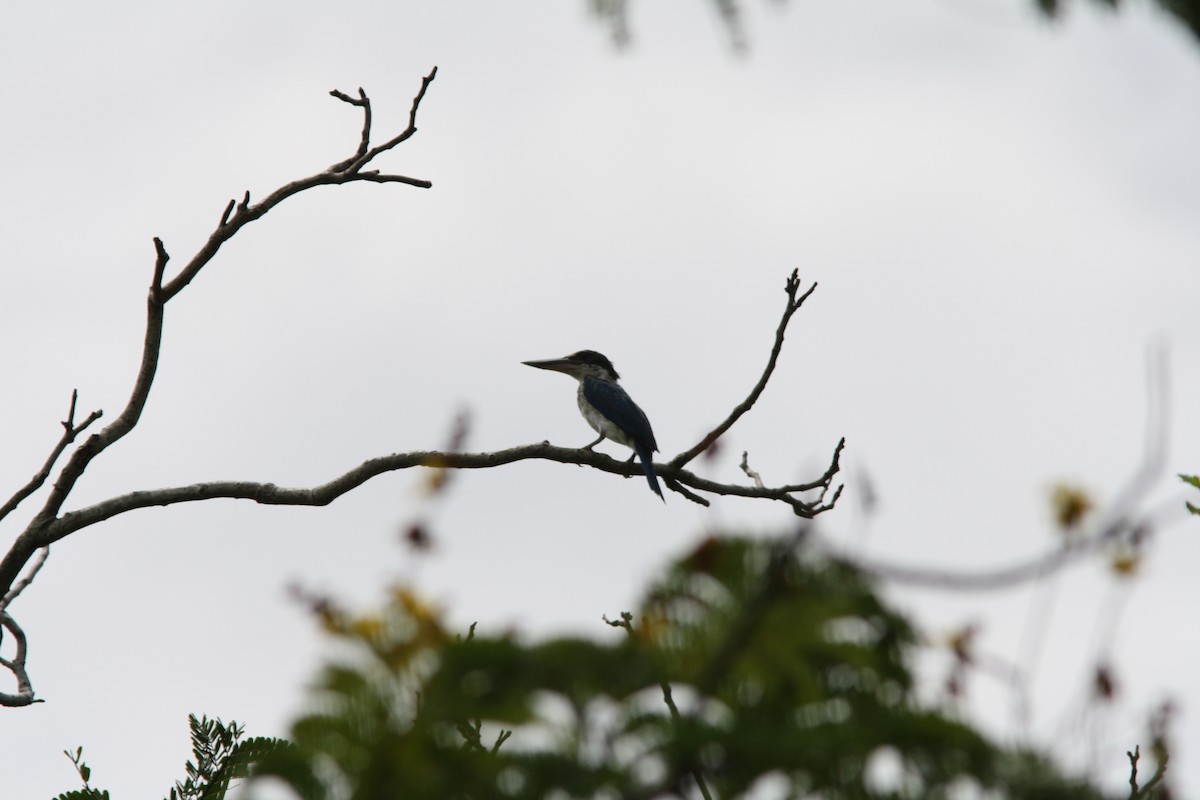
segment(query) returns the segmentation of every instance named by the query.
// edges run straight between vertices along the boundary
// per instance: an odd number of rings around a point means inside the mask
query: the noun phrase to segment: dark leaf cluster
[[[639,611],[611,624],[625,632],[607,639],[559,638],[527,643],[512,635],[454,637],[443,629],[439,614],[400,589],[382,611],[374,616],[325,615],[323,622],[359,654],[326,667],[310,710],[293,728],[293,747],[276,749],[260,760],[254,774],[282,778],[302,798],[593,797],[652,798],[676,796],[744,797],[769,785],[772,796],[839,798],[941,798],[973,789],[997,797],[1097,798],[1102,795],[1087,783],[1069,778],[1036,753],[1005,750],[948,712],[918,700],[910,664],[919,640],[909,622],[878,595],[870,579],[851,565],[817,555],[804,545],[804,532],[775,541],[744,538],[709,539],[679,561],[650,589]]]
[[[628,45],[634,36],[630,21],[632,0],[589,0],[590,10],[608,27],[614,42],[619,46]],[[743,21],[745,6],[743,0],[709,0],[708,4],[716,13],[728,36],[729,43],[737,53],[749,49],[749,40]],[[1173,22],[1190,33],[1196,40],[1200,40],[1200,0],[1154,0],[1154,4]],[[1062,15],[1069,3],[1064,0],[1032,0],[1032,4],[1040,14],[1053,19]],[[1121,0],[1091,0],[1092,5],[1115,11],[1122,5]]]

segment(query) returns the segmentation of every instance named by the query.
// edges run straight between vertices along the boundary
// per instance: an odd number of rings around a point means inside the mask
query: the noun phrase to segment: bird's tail
[[[653,464],[653,460],[652,453],[644,447],[637,447],[636,450],[638,457],[642,464],[650,487],[665,503],[665,498],[662,492]]]

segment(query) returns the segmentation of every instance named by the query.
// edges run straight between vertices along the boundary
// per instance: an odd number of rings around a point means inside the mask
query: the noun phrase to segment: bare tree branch
[[[632,477],[642,475],[642,467],[598,452],[539,443],[490,452],[420,451],[394,454],[371,459],[325,483],[306,488],[290,488],[255,481],[218,481],[127,493],[65,514],[42,529],[35,541],[38,546],[46,546],[82,529],[119,515],[138,509],[217,499],[243,499],[266,505],[325,506],[373,478],[386,473],[416,467],[443,469],[483,469],[534,459],[589,466],[608,473]],[[806,503],[792,496],[796,491],[827,490],[837,468],[831,467],[824,482],[777,488],[723,484],[700,477],[686,470],[672,468],[667,464],[661,466],[660,476],[679,485],[715,494],[774,500],[788,504],[797,515],[808,518],[832,508],[840,491],[840,487],[828,500]],[[708,505],[706,498],[694,497],[698,503]]]
[[[1154,796],[1154,790],[1160,786],[1164,780],[1169,760],[1169,755],[1165,753],[1160,754],[1156,770],[1153,774],[1150,781],[1139,788],[1138,783],[1138,766],[1140,759],[1140,745],[1136,745],[1134,751],[1126,751],[1127,756],[1130,762],[1130,774],[1129,783],[1131,788],[1129,796],[1130,800],[1138,800],[1138,798],[1148,798]]]
[[[58,459],[79,434],[103,415],[101,410],[94,411],[77,427],[74,422],[78,393],[76,389],[72,394],[71,402],[67,419],[62,422],[64,433],[54,448],[41,469],[0,508],[0,521],[17,508],[23,501],[39,489],[48,477]]]
[[[763,487],[764,483],[760,474],[749,466],[748,457],[748,451],[743,451],[743,457],[738,467],[754,482],[755,487]]]
[[[14,599],[33,581],[37,574],[44,565],[49,555],[49,546],[44,546],[39,550],[37,559],[24,576],[20,580],[16,581],[10,590],[0,598],[0,612],[4,612]]]
[[[371,109],[369,100],[360,87],[358,99],[353,99],[340,92],[331,92],[335,97],[364,109],[364,127],[359,149],[355,157],[330,167],[331,171],[344,171],[350,173],[356,173],[378,155],[405,141],[417,132],[416,118],[419,107],[430,84],[436,76],[438,68],[434,67],[430,74],[423,79],[422,85],[413,100],[410,110],[408,125],[405,130],[386,142],[368,150],[371,121]]]
[[[676,456],[670,463],[669,467],[682,467],[709,448],[714,443],[743,415],[752,407],[765,388],[774,369],[781,351],[786,330],[792,316],[817,287],[816,282],[802,295],[797,296],[800,284],[797,270],[793,270],[785,285],[788,301],[776,332],[775,339],[767,364],[758,382],[747,397],[732,410],[729,416],[691,448]]]
[[[659,472],[668,482],[677,481],[698,490],[714,494],[759,499],[775,500],[789,505],[797,516],[811,518],[832,508],[836,503],[842,491],[841,485],[829,493],[833,478],[839,470],[840,454],[844,446],[844,438],[836,448],[830,466],[822,478],[811,483],[771,487],[756,485],[725,484],[703,478],[683,469],[673,467],[673,461],[664,465]],[[821,496],[814,502],[808,502],[794,496],[798,493],[811,491],[821,489]],[[696,500],[707,507],[708,501]]]
[[[26,637],[23,631],[7,612],[0,612],[0,635],[5,628],[12,634],[15,644],[15,654],[11,660],[0,657],[0,666],[12,672],[17,682],[17,694],[0,692],[0,706],[13,707],[25,706],[42,701],[35,698],[25,665],[27,645]]]
[[[157,236],[154,240],[157,255],[153,280],[147,298],[147,320],[142,359],[131,396],[121,414],[100,432],[92,435],[74,451],[61,471],[43,506],[16,541],[0,563],[0,590],[7,592],[20,570],[36,550],[44,545],[37,543],[43,530],[55,520],[63,504],[90,462],[108,447],[125,436],[136,424],[147,401],[157,367],[161,344],[164,304],[161,280],[169,257]]]
[[[329,93],[334,97],[347,103],[363,108],[364,118],[364,123],[359,146],[354,156],[331,167],[332,171],[342,171],[360,157],[366,153],[369,147],[372,118],[370,101],[361,86],[358,90],[359,98],[353,98],[337,90],[333,90]],[[426,85],[426,82],[422,88],[422,94]]]
[[[40,547],[56,538],[47,531],[61,527],[60,513],[64,503],[92,459],[126,435],[136,425],[148,399],[156,372],[161,348],[165,305],[189,284],[218,252],[222,244],[291,196],[314,187],[360,181],[382,183],[397,182],[425,188],[432,186],[429,181],[404,176],[359,171],[373,159],[416,133],[416,114],[428,87],[436,75],[436,66],[424,79],[410,109],[408,127],[398,135],[373,149],[363,146],[370,138],[370,108],[365,93],[360,90],[360,100],[351,102],[364,108],[364,134],[353,157],[324,171],[281,187],[254,205],[247,190],[240,203],[228,202],[217,226],[203,246],[172,279],[166,280],[166,270],[170,257],[161,239],[154,237],[155,263],[147,300],[147,317],[141,362],[132,392],[122,412],[107,427],[87,438],[67,459],[42,507],[0,561],[0,592],[8,592],[25,564]],[[73,424],[75,401],[73,396],[70,419],[63,425],[68,429],[43,468],[35,477],[0,508],[5,515],[44,484],[61,455],[80,433],[101,415],[96,411],[78,427]]]
[[[424,79],[411,107],[408,128],[383,144],[364,151],[361,140],[355,155],[330,167],[324,171],[282,186],[256,204],[251,204],[248,191],[241,202],[234,207],[231,201],[221,219],[220,223],[203,246],[177,276],[163,287],[165,294],[164,302],[179,293],[216,254],[223,243],[234,236],[245,225],[260,218],[289,197],[317,186],[336,185],[358,181],[383,183],[397,182],[421,188],[430,188],[433,184],[427,180],[398,175],[381,174],[376,171],[362,173],[361,169],[379,155],[412,137],[416,132],[416,117],[421,101],[438,71],[435,66]],[[371,121],[369,101],[351,99],[338,91],[333,96],[364,108],[364,139],[369,142]]]
[[[1002,568],[979,571],[911,566],[876,560],[847,552],[825,541],[822,545],[831,554],[883,579],[929,588],[960,591],[985,591],[1009,588],[1054,572],[1105,547],[1125,542],[1141,542],[1152,531],[1164,526],[1173,517],[1184,517],[1184,512],[1174,503],[1163,513],[1138,511],[1165,468],[1169,420],[1169,376],[1162,347],[1151,348],[1147,356],[1145,446],[1141,463],[1101,516],[1091,527],[1091,532],[1068,540],[1050,552]]]

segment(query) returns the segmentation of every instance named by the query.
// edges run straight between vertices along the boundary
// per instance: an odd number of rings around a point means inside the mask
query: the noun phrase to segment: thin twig
[[[669,466],[677,468],[685,465],[705,451],[714,443],[743,415],[752,407],[765,388],[775,368],[782,346],[787,327],[793,315],[818,286],[815,282],[803,295],[797,296],[800,284],[798,270],[793,270],[785,285],[788,301],[776,331],[775,340],[766,366],[756,385],[745,399],[735,407],[724,421],[706,435],[694,446],[673,458]]]
[[[380,154],[389,150],[410,138],[417,132],[416,121],[419,108],[429,86],[435,78],[438,72],[436,65],[427,76],[423,78],[421,87],[414,97],[410,109],[408,124],[405,130],[386,142],[371,149],[362,155],[352,164],[347,168],[347,172],[358,172],[364,166]]]
[[[787,568],[800,546],[811,533],[812,525],[805,521],[797,527],[794,533],[775,544],[753,594],[740,604],[736,619],[732,620],[720,642],[715,646],[705,668],[693,685],[694,692],[701,698],[711,697],[757,633],[771,606],[787,587]],[[672,772],[642,792],[631,796],[637,800],[663,796],[678,784],[680,777],[685,774],[697,775],[695,768],[685,760],[676,763]],[[632,616],[626,612],[623,616],[626,624],[612,622],[608,624],[633,630],[628,624]],[[704,703],[697,703],[689,716],[693,719],[699,715],[704,707]],[[673,701],[668,699],[668,704],[676,714]],[[664,684],[665,695],[670,696],[669,688]]]
[[[665,679],[659,682],[664,700],[674,724],[679,725],[682,721],[682,716],[674,700],[670,683]],[[631,612],[622,612],[620,620],[609,620],[606,615],[603,620],[610,626],[623,628],[632,639],[634,632],[632,623],[633,617]],[[698,767],[689,767],[688,770],[705,800],[713,800],[706,780]]]
[[[0,598],[0,612],[4,611],[21,592],[30,585],[47,560],[50,551],[48,545],[38,550],[38,555],[32,566],[21,579],[15,582],[10,590]]]
[[[364,120],[359,146],[354,156],[346,161],[334,166],[330,170],[344,169],[368,151],[372,122],[372,114],[370,101],[362,87],[358,87],[358,98],[353,98],[337,90],[333,90],[329,93],[336,98],[353,105],[363,108]]]
[[[222,245],[236,234],[243,226],[260,218],[289,197],[317,186],[337,185],[359,181],[382,183],[401,183],[420,188],[430,188],[433,184],[427,180],[398,175],[359,172],[360,170],[381,153],[406,140],[416,133],[416,116],[422,99],[437,73],[436,67],[425,77],[410,109],[408,128],[384,144],[363,152],[361,139],[353,156],[338,163],[321,172],[281,186],[257,203],[251,204],[249,191],[234,209],[227,208],[218,225],[201,248],[173,279],[164,286],[165,300],[169,300],[190,283],[207,263],[216,255]],[[364,133],[369,138],[370,120],[367,113],[368,104],[338,92],[333,96],[364,107]]]
[[[754,483],[757,488],[764,488],[764,484],[761,475],[750,467],[748,461],[748,451],[743,451],[743,455],[739,467]]]
[[[1136,800],[1139,792],[1137,777],[1137,773],[1138,763],[1140,759],[1140,745],[1135,745],[1135,751],[1126,751],[1130,762],[1130,774],[1129,783],[1131,788],[1130,795],[1130,800]]]
[[[73,390],[67,419],[62,422],[64,433],[54,448],[41,469],[22,487],[0,507],[0,521],[4,518],[44,484],[55,464],[65,450],[76,438],[81,433],[102,416],[102,411],[98,410],[94,411],[77,427],[74,422],[78,395],[77,390]]]

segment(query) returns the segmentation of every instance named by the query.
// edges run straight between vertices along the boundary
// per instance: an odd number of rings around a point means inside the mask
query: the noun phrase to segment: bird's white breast
[[[583,383],[580,382],[577,393],[577,403],[582,415],[591,427],[598,433],[615,442],[633,448],[633,443],[625,432],[606,417],[587,401],[584,392]]]

